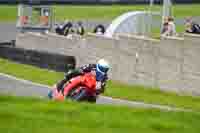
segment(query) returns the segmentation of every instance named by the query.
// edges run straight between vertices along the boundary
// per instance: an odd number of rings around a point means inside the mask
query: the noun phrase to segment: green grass
[[[186,108],[200,111],[200,98],[188,96],[179,96],[173,93],[168,93],[160,91],[158,88],[154,88],[138,86],[127,85],[117,82],[113,81],[109,81],[106,90],[105,94],[106,96],[110,96],[116,98],[146,102],[146,103],[150,103],[166,105],[174,106],[175,107]],[[43,84],[52,85],[63,78],[63,73],[56,72],[43,69],[42,69],[28,65],[19,64],[3,59],[0,58],[0,72],[3,73],[9,74],[18,77],[32,81]]]
[[[141,133],[198,133],[200,130],[199,121],[200,123],[200,114],[198,113],[170,112],[166,112],[158,110],[152,109],[143,109],[123,107],[106,106],[104,105],[101,106],[83,103],[81,104],[68,102],[60,103],[55,102],[51,101],[20,97],[0,96],[0,131],[3,133],[45,133],[43,132],[52,133],[86,133],[90,132],[97,133],[134,133],[132,132]]]
[[[95,6],[79,6],[71,5],[66,6],[68,5],[64,6],[54,6],[54,13],[55,19],[60,21],[65,19],[72,20],[85,20],[89,19],[102,20],[109,20],[113,19],[121,14],[125,12],[139,10],[148,10],[150,6],[146,5],[122,5],[102,6],[99,5]],[[188,5],[174,5],[173,8],[173,14],[177,19],[177,17],[196,16],[200,16],[199,11],[200,13],[200,4],[196,4],[192,5],[190,4],[186,4]],[[4,6],[0,6],[0,21],[14,21],[16,20],[17,12],[17,6],[8,6],[2,5]],[[155,11],[159,11],[163,8],[161,6],[155,5],[157,6],[153,6],[153,10]],[[5,12],[9,12],[6,15]]]
[[[157,104],[166,105],[174,107],[184,108],[187,109],[200,110],[200,99],[199,97],[183,96],[178,95],[174,93],[164,92],[160,90],[158,89],[160,88],[153,88],[142,86],[134,86],[117,83],[113,81],[108,84],[108,86],[107,90],[105,94],[105,95],[110,96],[116,98],[120,98],[129,100],[134,101],[141,101],[141,102]]]
[[[122,14],[129,11],[138,11],[149,10],[149,5],[118,5],[106,6],[100,5],[92,6],[86,5],[82,6],[74,5],[66,5],[64,6],[53,6],[54,12],[54,14],[53,19],[57,21],[72,20],[100,20],[100,22],[105,21],[110,21]],[[176,18],[184,18],[188,16],[200,16],[199,11],[200,13],[200,4],[188,4],[186,5],[174,5],[172,9],[173,15]],[[4,6],[0,6],[0,21],[16,21],[17,15],[17,6],[8,6],[2,5]],[[160,31],[158,28],[157,30],[152,32],[151,36],[154,38],[160,38]],[[156,5],[152,7],[152,11],[154,11],[161,12],[162,8],[162,6],[161,6]],[[185,30],[183,25],[179,25],[178,27],[177,25],[177,32],[181,33]],[[6,14],[5,16],[5,12],[9,12]]]
[[[48,85],[52,85],[56,83],[56,82],[64,77],[63,75],[64,75],[63,73],[59,72],[50,71],[45,69],[40,69],[30,65],[25,65],[14,63],[4,59],[0,59],[0,65],[1,63],[0,72],[16,76],[17,77],[21,77],[19,78],[25,79],[39,83]]]
[[[126,6],[114,5],[112,6],[60,6],[55,7],[55,15],[57,20],[62,19],[60,20],[69,19],[71,20],[84,19],[82,20],[87,19],[85,20],[89,19],[104,20],[109,20],[113,19],[122,14],[129,11],[143,10],[148,9],[148,6],[144,5],[130,6]],[[160,7],[156,7],[157,10]]]
[[[7,6],[3,5],[5,6],[1,5],[0,8],[0,21],[7,21],[5,22],[10,21],[16,21],[17,17],[17,10],[16,6]]]
[[[147,5],[114,5],[112,6],[60,6],[55,7],[55,15],[57,20],[72,19],[72,20],[83,19],[92,19],[109,20],[113,19],[122,14],[129,11],[138,11],[149,10],[149,6]],[[176,17],[183,18],[187,16],[200,16],[199,11],[200,13],[200,4],[195,4],[197,5],[174,5],[174,7],[172,9],[173,15]],[[157,6],[153,6],[152,10],[154,11],[161,12],[162,8],[162,6],[161,6],[155,5]]]

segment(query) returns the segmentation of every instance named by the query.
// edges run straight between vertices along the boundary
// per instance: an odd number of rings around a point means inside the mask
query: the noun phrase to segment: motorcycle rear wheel
[[[97,97],[95,96],[89,96],[87,99],[88,102],[92,103],[96,103]]]

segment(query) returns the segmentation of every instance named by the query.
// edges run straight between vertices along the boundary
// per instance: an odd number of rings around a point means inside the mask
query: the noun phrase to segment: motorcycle
[[[75,77],[70,80],[65,84],[63,89],[59,91],[58,90],[56,87],[48,93],[48,97],[51,99],[60,101],[64,101],[66,99],[70,99],[76,101],[81,101],[96,102],[96,100],[99,94],[97,89],[96,89],[99,83],[96,81],[96,77],[94,74],[90,73],[85,73],[85,74]]]

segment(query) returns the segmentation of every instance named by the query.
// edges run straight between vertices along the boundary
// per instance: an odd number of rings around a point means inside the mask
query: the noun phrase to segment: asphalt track
[[[0,93],[2,94],[6,94],[20,96],[27,96],[43,98],[47,98],[47,94],[49,90],[51,87],[44,85],[40,85],[42,84],[35,83],[25,80],[21,79],[5,74],[0,73]],[[150,104],[146,104],[142,102],[136,102],[118,99],[110,98],[111,97],[100,96],[97,101],[97,104],[108,104],[120,106],[138,107],[141,108],[153,108],[168,111],[178,111],[191,112],[191,110],[188,110],[179,108],[175,108],[167,106],[161,105]]]

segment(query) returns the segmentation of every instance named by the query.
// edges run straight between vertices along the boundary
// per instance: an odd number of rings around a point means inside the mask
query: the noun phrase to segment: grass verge
[[[142,102],[155,104],[166,105],[174,107],[184,108],[187,109],[200,110],[200,99],[199,97],[183,96],[178,95],[174,93],[166,92],[161,91],[159,88],[152,88],[143,86],[131,85],[127,85],[118,83],[114,81],[113,81],[109,83],[107,89],[105,93],[106,96],[109,96],[114,98],[118,98],[125,99],[133,101],[138,101]]]
[[[160,91],[158,88],[153,88],[138,86],[134,86],[122,84],[114,81],[109,81],[107,87],[107,89],[105,93],[106,96],[110,96],[116,98],[146,102],[147,103],[151,103],[164,105],[168,105],[176,107],[186,108],[196,110],[200,110],[200,98],[196,97],[186,96],[179,96],[173,93],[168,93]],[[0,58],[0,72],[12,75],[35,82],[48,85],[52,85],[63,78],[63,73],[56,72],[38,68],[33,66],[20,64],[16,63],[3,59]]]
[[[92,6],[87,5],[83,6],[71,5],[67,5],[63,6],[54,6],[54,15],[56,20],[59,21],[67,19],[70,20],[89,20],[93,19],[98,20],[111,20],[125,12],[140,10],[138,11],[145,10],[149,10],[149,5],[120,5],[104,6],[100,5]],[[200,4],[186,4],[184,5],[174,5],[172,9],[173,14],[176,18],[180,18],[188,16],[200,16],[199,14],[200,10]],[[0,21],[15,21],[17,17],[17,6],[11,6],[1,5],[0,8]],[[153,6],[152,10],[155,11],[160,11],[162,10],[162,6],[161,6],[155,5],[157,6]],[[8,11],[10,12],[5,15],[5,12],[9,12]]]
[[[65,132],[74,133],[86,133],[90,132],[97,133],[112,133],[110,132],[119,133],[123,133],[121,132],[130,133],[134,132],[143,133],[196,133],[200,131],[199,123],[200,121],[200,114],[196,113],[174,112],[166,112],[158,110],[152,109],[137,109],[125,107],[121,107],[107,106],[104,105],[100,106],[89,104],[84,103],[80,104],[68,102],[60,103],[44,100],[35,99],[31,98],[20,97],[2,96],[1,94],[0,99],[0,131],[3,133],[9,132],[10,133],[42,133],[46,132],[51,133],[59,132],[61,133]]]

